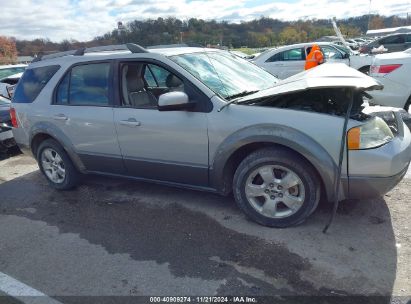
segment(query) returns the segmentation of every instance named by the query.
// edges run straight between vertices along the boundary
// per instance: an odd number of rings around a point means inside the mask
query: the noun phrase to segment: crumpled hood
[[[373,78],[366,75],[342,63],[327,63],[314,68],[294,75],[279,82],[270,88],[238,99],[239,102],[258,99],[260,98],[305,90],[307,89],[330,88],[335,88],[350,87],[368,91],[378,89],[382,89],[383,85]]]

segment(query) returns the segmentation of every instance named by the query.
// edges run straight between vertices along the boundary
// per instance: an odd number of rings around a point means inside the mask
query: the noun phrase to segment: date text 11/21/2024
[[[182,297],[174,296],[169,297],[150,297],[150,303],[258,303],[257,299],[253,297],[241,296],[225,297],[227,296],[208,296],[188,297],[180,296]]]

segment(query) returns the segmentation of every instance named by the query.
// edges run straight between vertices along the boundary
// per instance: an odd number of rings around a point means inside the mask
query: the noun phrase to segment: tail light
[[[17,118],[16,111],[15,109],[11,107],[10,110],[10,114],[12,125],[14,128],[18,128],[18,123]]]
[[[389,65],[372,65],[370,69],[370,73],[373,74],[387,74],[392,72],[402,66],[401,64],[391,64]]]

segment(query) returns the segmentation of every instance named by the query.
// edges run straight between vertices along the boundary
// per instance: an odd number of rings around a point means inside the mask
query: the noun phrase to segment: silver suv
[[[406,173],[411,157],[410,132],[404,125],[399,113],[386,113],[388,124],[381,118],[362,113],[363,91],[381,87],[375,80],[342,64],[325,64],[309,71],[298,74],[282,82],[260,68],[226,51],[198,48],[168,48],[147,50],[134,44],[123,46],[100,47],[50,55],[39,59],[28,67],[16,88],[11,109],[14,136],[20,147],[30,151],[37,160],[41,171],[54,188],[64,190],[76,186],[84,174],[91,173],[126,177],[218,193],[224,195],[233,193],[238,206],[254,221],[267,226],[284,227],[300,223],[316,209],[321,195],[330,202],[336,199],[336,183],[340,167],[341,171],[340,195],[337,199],[373,197],[384,194],[396,185]],[[342,136],[343,123],[347,122],[347,136]],[[340,148],[345,137],[348,142],[341,154]],[[339,168],[339,156],[342,162]]]

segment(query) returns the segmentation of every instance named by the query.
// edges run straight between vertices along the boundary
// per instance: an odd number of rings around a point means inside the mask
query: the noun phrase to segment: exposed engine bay
[[[267,97],[255,100],[248,101],[247,104],[256,106],[273,107],[315,112],[344,117],[346,114],[351,97],[352,89],[340,88],[322,88],[320,89],[310,89],[302,91]],[[354,91],[354,102],[350,117],[355,120],[362,121],[371,117],[369,115],[362,113],[364,100],[364,96],[368,96],[365,92],[359,91]]]

